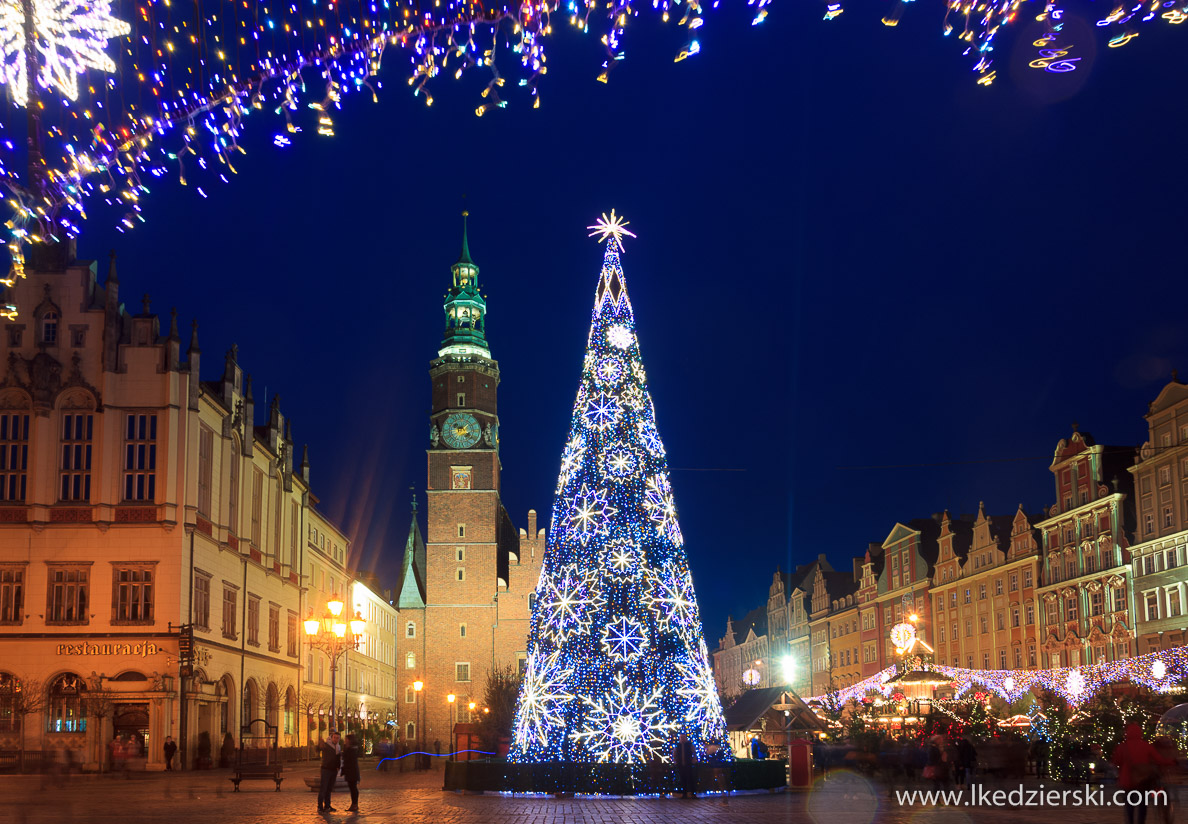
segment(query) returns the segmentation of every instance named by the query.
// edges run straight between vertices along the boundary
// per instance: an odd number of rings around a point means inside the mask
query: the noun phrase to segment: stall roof
[[[790,704],[791,731],[808,730],[827,731],[826,722],[813,712],[796,693],[784,687],[770,687],[745,691],[732,706],[724,711],[728,731],[747,731],[756,727],[759,719],[776,705]]]

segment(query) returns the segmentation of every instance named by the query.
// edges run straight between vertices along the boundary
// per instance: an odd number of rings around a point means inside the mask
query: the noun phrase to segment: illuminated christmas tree
[[[656,759],[669,761],[679,734],[687,734],[700,761],[719,748],[727,756],[725,721],[711,669],[671,489],[665,452],[657,428],[619,256],[626,223],[613,213],[591,228],[606,244],[581,379],[559,474],[547,549],[533,604],[527,664],[516,711],[510,760],[518,762],[568,761],[637,764]]]

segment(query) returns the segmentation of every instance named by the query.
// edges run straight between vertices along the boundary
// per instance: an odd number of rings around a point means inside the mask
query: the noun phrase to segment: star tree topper
[[[588,237],[599,236],[599,242],[609,241],[612,245],[617,246],[619,250],[623,251],[622,237],[627,236],[635,238],[636,234],[624,228],[630,223],[621,216],[617,216],[613,208],[609,217],[604,213],[596,223],[585,228],[592,230]]]

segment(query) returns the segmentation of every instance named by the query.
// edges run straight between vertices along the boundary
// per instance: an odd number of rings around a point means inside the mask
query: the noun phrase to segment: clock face
[[[443,427],[443,437],[447,445],[453,448],[468,448],[474,446],[478,441],[481,435],[481,431],[478,421],[471,415],[467,413],[453,413],[445,421]]]

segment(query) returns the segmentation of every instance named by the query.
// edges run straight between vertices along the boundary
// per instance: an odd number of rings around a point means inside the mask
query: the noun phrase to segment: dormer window
[[[41,316],[41,343],[48,345],[56,345],[58,338],[58,324],[59,318],[56,312],[50,311]]]

